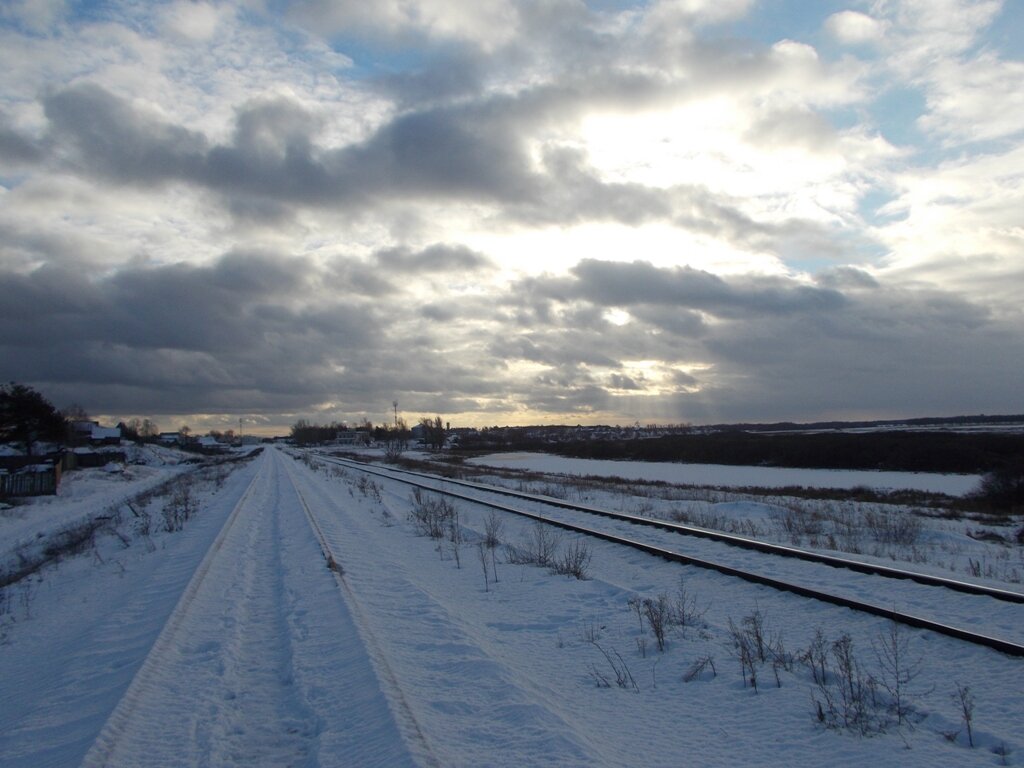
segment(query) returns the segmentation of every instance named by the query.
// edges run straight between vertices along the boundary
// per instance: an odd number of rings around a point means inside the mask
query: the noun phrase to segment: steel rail
[[[747,537],[669,521],[654,519],[606,509],[590,505],[573,503],[560,499],[503,488],[466,480],[447,478],[409,470],[388,467],[387,471],[458,485],[483,491],[546,504],[574,511],[578,511],[700,538],[704,538],[741,548],[818,563],[862,573],[912,581],[929,586],[937,586],[969,594],[985,596],[1008,602],[1024,604],[1024,593],[965,581],[809,551],[785,545],[761,541]],[[354,460],[318,454],[322,458],[337,462],[344,462],[364,470],[368,465]]]
[[[447,479],[407,470],[380,470],[359,462],[317,454],[321,458],[370,474],[548,524],[559,528],[635,549],[666,560],[711,570],[757,584],[895,621],[907,626],[923,629],[992,649],[1013,656],[1024,657],[1024,645],[968,630],[859,600],[849,598],[737,568],[603,531],[554,519],[543,515],[452,490],[439,488],[421,480],[427,478],[443,482],[454,482]],[[548,503],[547,499],[525,494],[522,498]],[[420,477],[420,480],[395,477],[394,472]],[[572,505],[558,504],[581,511],[591,511]]]

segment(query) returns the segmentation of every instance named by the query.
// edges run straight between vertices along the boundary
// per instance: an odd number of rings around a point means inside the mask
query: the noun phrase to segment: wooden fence
[[[6,497],[48,495],[56,494],[61,471],[59,464],[45,464],[28,466],[18,470],[12,471],[0,469],[0,498]]]

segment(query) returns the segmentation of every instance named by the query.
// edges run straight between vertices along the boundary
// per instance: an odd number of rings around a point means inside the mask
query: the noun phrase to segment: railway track
[[[317,453],[317,458],[345,467],[544,523],[566,530],[642,551],[667,560],[715,571],[753,583],[893,620],[905,625],[934,632],[995,650],[1013,656],[1024,657],[1024,644],[992,636],[863,600],[836,594],[707,558],[685,554],[670,548],[586,525],[568,521],[439,485],[444,484],[573,511],[713,541],[778,557],[792,558],[812,563],[890,579],[909,580],[925,586],[945,589],[1009,603],[1024,604],[1024,595],[1007,590],[811,552],[700,528],[661,521],[469,481],[451,479],[410,470],[374,467],[361,462]]]
[[[376,682],[380,659],[370,660],[364,632],[356,626],[352,601],[329,543],[285,459],[271,451],[231,511],[139,669],[84,758],[82,766],[200,764],[308,764],[310,754],[321,753],[321,764],[414,765],[439,765],[418,729],[402,738],[382,688],[398,685],[392,676],[382,685]],[[318,682],[337,673],[331,659],[344,658],[346,675],[328,689]],[[332,573],[333,584],[316,561],[322,553]],[[409,737],[418,743],[418,760],[406,751]],[[380,695],[366,696],[367,688]]]

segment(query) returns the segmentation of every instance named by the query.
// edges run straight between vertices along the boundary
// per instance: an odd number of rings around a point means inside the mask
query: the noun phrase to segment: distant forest
[[[774,433],[748,431],[737,427],[703,434],[669,434],[647,439],[562,440],[556,443],[522,434],[504,434],[499,441],[486,436],[462,442],[465,449],[541,451],[580,458],[661,461],[810,468],[887,470],[956,473],[982,473],[1024,463],[1024,434],[983,432],[913,431]]]

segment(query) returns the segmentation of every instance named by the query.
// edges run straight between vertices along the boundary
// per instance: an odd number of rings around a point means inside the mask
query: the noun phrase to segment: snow
[[[458,501],[460,544],[417,536],[408,518],[414,505],[407,487],[313,460],[305,465],[274,448],[220,481],[190,481],[200,509],[180,532],[101,537],[94,548],[5,591],[6,613],[0,617],[0,764],[5,766],[130,765],[734,766],[993,765],[1001,760],[992,750],[1006,750],[1008,764],[1021,764],[1022,660],[919,631],[900,630],[919,672],[907,686],[914,708],[910,721],[869,737],[817,723],[812,704],[817,689],[800,663],[775,677],[771,664],[761,665],[757,693],[740,676],[729,629],[758,612],[792,655],[809,645],[818,627],[833,641],[848,632],[865,670],[878,668],[875,652],[891,627],[884,621],[593,541],[589,578],[581,581],[505,561],[500,547],[486,563],[499,578],[484,577],[478,548],[489,512]],[[647,627],[641,632],[630,599],[678,595],[681,577],[701,616],[683,631],[673,630],[660,654]],[[964,597],[948,601],[950,611],[981,629],[1023,625],[1020,605],[999,608]],[[117,493],[96,475],[80,486],[93,491],[51,501],[51,520],[73,517],[94,497],[116,502]],[[891,600],[927,599],[903,583],[874,586],[837,571],[835,582]],[[969,686],[977,701],[971,750],[952,696],[957,682]],[[532,523],[503,517],[501,539],[511,544],[531,535]],[[770,517],[771,505],[749,502],[722,512]],[[616,686],[610,659],[628,668],[635,685]],[[685,670],[708,656],[715,667],[684,683]],[[327,569],[317,538],[325,540],[344,573]],[[804,563],[778,564],[782,576],[807,577]]]
[[[768,467],[581,459],[534,453],[503,453],[474,458],[468,462],[476,465],[580,476],[590,475],[715,487],[749,487],[772,488],[800,487],[817,488],[846,488],[865,487],[880,490],[917,490],[962,496],[977,488],[980,476],[884,471],[806,469]]]
[[[10,552],[47,536],[56,530],[72,527],[86,520],[107,514],[123,501],[155,487],[179,474],[187,466],[182,464],[180,452],[151,447],[139,448],[132,447],[128,460],[139,462],[126,465],[108,464],[99,471],[76,471],[64,473],[56,495],[36,497],[30,500],[22,500],[0,515],[0,539],[3,543],[0,557],[6,558]]]

